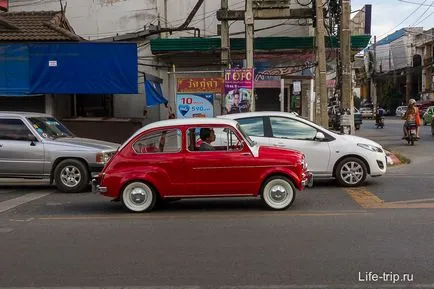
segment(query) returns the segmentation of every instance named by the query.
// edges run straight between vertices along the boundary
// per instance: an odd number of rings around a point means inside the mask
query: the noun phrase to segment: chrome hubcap
[[[74,187],[78,185],[80,183],[81,179],[81,175],[80,171],[77,167],[73,166],[67,166],[61,170],[61,180],[64,185],[68,187]]]
[[[285,188],[281,185],[274,185],[270,190],[270,196],[273,201],[278,202],[282,202],[286,198],[288,194]]]
[[[147,193],[144,189],[140,188],[135,188],[131,191],[130,196],[130,200],[136,205],[140,205],[145,204],[148,198]]]

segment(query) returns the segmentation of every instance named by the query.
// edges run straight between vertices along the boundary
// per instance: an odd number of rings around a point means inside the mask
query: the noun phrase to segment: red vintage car
[[[295,201],[296,189],[301,191],[312,182],[312,176],[307,167],[304,155],[296,151],[271,147],[259,146],[247,136],[236,121],[228,119],[203,118],[199,119],[187,119],[169,120],[152,123],[139,130],[123,144],[105,166],[102,172],[92,182],[93,191],[122,202],[130,212],[144,212],[151,211],[157,201],[169,199],[220,197],[245,197],[260,196],[268,207],[275,210],[282,210],[288,208]]]

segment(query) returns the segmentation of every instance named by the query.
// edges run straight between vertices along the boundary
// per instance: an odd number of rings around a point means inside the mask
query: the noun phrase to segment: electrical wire
[[[415,2],[404,0],[397,0],[404,3],[405,3],[417,5],[425,6],[429,6],[431,5],[421,3],[419,2]]]
[[[419,21],[415,24],[413,25],[416,26],[422,23],[432,16],[434,13],[434,12],[431,12],[430,14],[421,20]]]
[[[204,13],[195,15],[195,18],[201,18],[201,19],[193,21],[191,24],[191,25],[196,24],[201,21],[203,16],[208,17],[208,18],[213,16],[217,13],[216,12],[220,10],[220,8]],[[166,19],[163,17],[161,18],[166,20],[164,21],[167,21],[166,25],[174,27],[172,26],[181,22],[185,21],[185,17],[183,18],[176,19],[169,22],[168,21],[168,19]],[[244,3],[244,0],[243,0],[230,5],[229,4],[229,8],[238,9],[239,4],[240,4]]]
[[[414,27],[421,17],[423,17],[429,10],[429,9],[433,7],[434,3],[434,1],[432,1],[430,5],[430,6],[427,7],[423,14],[419,16],[417,20],[411,25],[410,26],[410,27]]]
[[[424,0],[423,3],[422,3],[414,10],[403,20],[397,25],[393,28],[388,31],[380,36],[378,37],[380,38],[397,28],[403,23],[417,12],[427,0]]]

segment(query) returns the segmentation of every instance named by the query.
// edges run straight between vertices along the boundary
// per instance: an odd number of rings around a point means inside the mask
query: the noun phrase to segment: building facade
[[[218,38],[219,24],[216,13],[220,8],[220,1],[205,0],[193,18],[188,26],[195,30],[184,30],[148,35],[161,28],[175,28],[180,26],[191,12],[197,0],[151,0],[147,1],[137,0],[102,0],[98,1],[77,0],[68,2],[65,12],[77,34],[88,40],[115,41],[138,41],[139,67],[139,95],[113,95],[113,117],[125,117],[144,118],[144,123],[166,118],[168,111],[164,106],[148,107],[144,93],[144,75],[149,75],[161,79],[163,92],[173,106],[174,95],[173,88],[174,84],[169,73],[175,64],[177,72],[192,70],[198,71],[221,70],[222,66],[204,65],[198,67],[195,59],[190,59],[187,65],[177,65],[178,61],[163,59],[152,53],[149,41],[154,38],[176,39],[181,38]],[[264,37],[283,36],[300,37],[312,35],[312,30],[307,20],[268,20],[266,21],[255,21],[255,37]],[[271,103],[270,108],[279,107],[280,79],[274,77],[258,76],[258,91],[263,94],[271,95],[264,105]],[[38,2],[30,0],[18,0],[10,4],[10,11],[31,11],[59,9],[58,1]],[[244,36],[244,23],[240,21],[233,21],[230,26],[230,32],[233,38]],[[244,10],[244,1],[229,0],[229,9],[238,10]],[[262,60],[257,62],[262,70],[272,68],[277,58],[273,60]],[[238,65],[242,65],[243,57],[239,57],[233,61]],[[290,8],[300,8],[299,4],[291,4]],[[292,65],[290,59],[287,59],[288,65]],[[299,63],[298,58],[292,63]]]

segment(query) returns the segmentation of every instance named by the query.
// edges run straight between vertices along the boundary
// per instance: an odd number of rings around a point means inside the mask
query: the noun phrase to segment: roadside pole
[[[254,27],[253,4],[253,0],[246,0],[245,3],[245,20],[244,18],[245,26],[246,51],[246,65],[248,69],[254,68],[254,62],[253,64],[254,54]],[[255,110],[255,99],[254,95],[252,95],[251,102],[251,111],[254,112]]]
[[[318,118],[317,117],[315,122],[326,128],[328,127],[328,97],[326,83],[326,64],[325,41],[325,32],[323,12],[323,0],[315,0],[316,18],[316,40],[318,55],[318,65],[315,74],[319,74],[316,79],[319,80],[318,90],[316,91],[316,95],[317,101],[319,97],[319,108],[320,114]]]
[[[350,0],[341,0],[342,13],[341,16],[341,37],[340,42],[342,70],[342,101],[344,111],[349,111],[349,116],[350,130],[351,134],[355,134],[354,113],[354,102],[352,90],[352,80],[351,57],[351,31],[349,26],[350,20]]]

